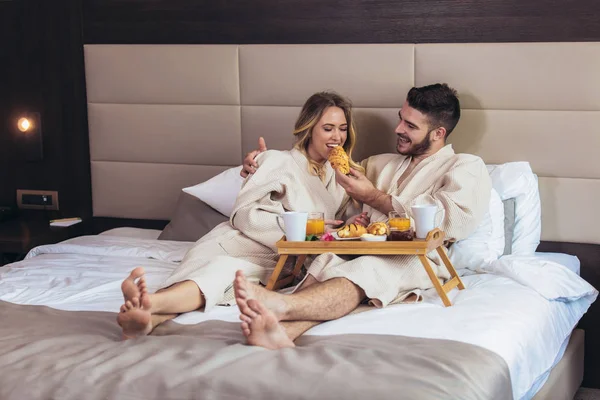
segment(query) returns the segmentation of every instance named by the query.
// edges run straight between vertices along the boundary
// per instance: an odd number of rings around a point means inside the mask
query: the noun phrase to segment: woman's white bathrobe
[[[266,283],[278,259],[275,243],[282,237],[283,233],[277,222],[277,216],[285,211],[324,212],[326,219],[334,219],[344,197],[344,190],[336,184],[334,171],[327,161],[325,165],[325,181],[309,173],[308,159],[296,149],[289,151],[268,151],[260,154],[257,159],[260,165],[255,174],[246,180],[238,196],[229,222],[224,222],[200,239],[186,255],[181,263],[161,287],[164,288],[185,280],[192,280],[198,285],[205,298],[207,311],[216,304],[230,304],[234,302],[232,286],[236,270],[241,269],[251,281]]]
[[[484,162],[477,156],[466,154],[455,154],[451,145],[447,145],[436,153],[419,163],[411,173],[398,185],[398,181],[410,163],[411,158],[395,154],[386,154],[371,157],[361,163],[366,170],[366,175],[377,188],[392,196],[392,203],[395,210],[405,212],[411,215],[411,205],[424,203],[437,204],[439,209],[445,209],[445,215],[439,226],[449,239],[461,240],[470,235],[480,223],[488,208],[491,189],[491,181]],[[351,260],[328,253],[316,257],[307,272],[321,282],[332,278],[341,277],[349,279],[364,290],[371,303],[379,307],[401,301],[410,294],[433,286],[417,256],[362,256]],[[440,279],[449,279],[449,274],[438,258],[437,253],[433,252],[427,255],[432,262],[432,267]],[[363,210],[369,213],[372,222],[386,220],[387,216],[368,206],[364,206]]]

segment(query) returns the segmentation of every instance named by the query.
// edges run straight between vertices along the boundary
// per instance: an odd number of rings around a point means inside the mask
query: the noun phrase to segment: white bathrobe
[[[387,154],[371,157],[361,163],[366,170],[366,175],[377,188],[392,196],[394,210],[411,214],[411,205],[424,203],[437,204],[438,208],[446,210],[439,227],[445,232],[448,239],[460,240],[465,238],[473,232],[481,221],[488,207],[491,188],[491,181],[484,162],[477,156],[465,154],[455,154],[450,144],[417,165],[398,187],[397,183],[411,161],[410,157],[406,157],[395,154]],[[412,293],[419,294],[420,290],[429,288],[433,285],[417,256],[363,256],[351,259],[328,253],[316,257],[307,272],[321,282],[332,278],[341,277],[349,279],[364,290],[367,296],[375,306],[382,307],[394,302],[400,302]],[[434,270],[440,279],[449,279],[449,273],[440,261],[436,253],[427,254]],[[386,220],[387,216],[377,210],[365,205],[362,210],[369,213],[372,222]]]
[[[333,219],[344,197],[344,190],[336,184],[334,170],[325,162],[325,181],[309,173],[307,158],[296,149],[289,151],[268,151],[260,154],[257,159],[260,166],[255,174],[246,179],[237,199],[229,222],[222,223],[198,241],[186,255],[183,261],[161,287],[165,288],[181,281],[192,280],[198,285],[205,298],[207,311],[216,304],[232,304],[234,300],[232,286],[236,270],[241,269],[251,281],[266,283],[276,264],[278,257],[275,243],[282,238],[283,233],[277,222],[277,216],[285,211],[323,212],[326,219]]]

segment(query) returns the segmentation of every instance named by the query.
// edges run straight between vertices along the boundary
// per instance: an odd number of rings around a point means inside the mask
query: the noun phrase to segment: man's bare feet
[[[130,274],[122,283],[121,287],[123,294],[124,299],[124,303],[131,301],[135,298],[140,299],[143,292],[147,291],[145,279],[144,275],[145,271],[143,267],[136,267]]]
[[[273,314],[275,318],[279,321],[283,319],[288,309],[288,306],[284,295],[271,291],[265,289],[261,286],[249,283],[243,273],[244,272],[237,270],[234,282],[234,290],[236,302],[242,314],[247,314],[252,311],[248,311],[248,300],[253,299],[257,300]]]
[[[147,335],[152,331],[151,315],[150,310],[150,301],[147,293],[143,293],[141,300],[135,297],[131,300],[126,301],[121,307],[121,311],[118,315],[117,320],[118,324],[122,327],[124,339]],[[147,308],[140,305],[144,302],[148,304]]]
[[[267,308],[259,301],[255,299],[249,299],[247,302],[246,313],[242,313],[240,317],[242,320],[241,327],[249,345],[258,346],[270,349],[279,349],[289,347],[295,347],[294,343],[287,335],[274,313]]]

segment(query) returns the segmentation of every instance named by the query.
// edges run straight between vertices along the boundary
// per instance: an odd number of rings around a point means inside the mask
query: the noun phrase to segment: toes
[[[246,337],[250,336],[251,332],[249,325],[245,322],[242,322],[241,327],[243,333]]]
[[[248,297],[247,291],[242,289],[237,292],[237,297],[243,300],[246,300]]]
[[[139,308],[140,302],[138,297],[134,297],[133,299],[132,297],[132,303],[135,308]]]
[[[246,304],[246,305],[241,307],[240,310],[242,313],[243,314],[252,319],[257,317],[259,315],[255,312]]]
[[[239,289],[243,289],[243,279],[241,277],[236,275],[236,276],[234,280],[234,286],[235,286]]]
[[[238,284],[235,288],[235,292],[234,292],[236,299],[239,299],[244,300],[248,298],[248,294],[246,289],[241,287]]]
[[[124,303],[120,308],[120,312],[123,313],[127,311],[126,305]]]
[[[131,310],[133,307],[133,306],[132,302],[128,300],[125,304],[125,305],[127,309],[127,310]]]
[[[246,315],[242,314],[240,314],[239,318],[240,320],[249,324],[252,322],[252,319]]]
[[[130,276],[131,278],[136,279],[144,275],[145,271],[143,267],[137,267],[131,272]]]

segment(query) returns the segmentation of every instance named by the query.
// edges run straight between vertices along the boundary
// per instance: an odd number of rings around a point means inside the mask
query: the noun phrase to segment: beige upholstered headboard
[[[255,147],[258,136],[264,136],[270,148],[289,149],[292,143],[291,129],[302,104],[315,91],[333,89],[353,100],[360,139],[356,159],[394,150],[397,113],[409,88],[444,81],[459,91],[464,116],[450,139],[457,151],[478,154],[488,163],[528,160],[539,179],[542,207],[542,240],[600,244],[600,235],[596,227],[600,220],[600,163],[597,158],[600,142],[600,43],[524,43],[518,44],[416,44],[297,45],[86,45],[85,52],[94,216],[169,220],[181,188],[204,180],[229,167],[239,165],[244,154]]]

